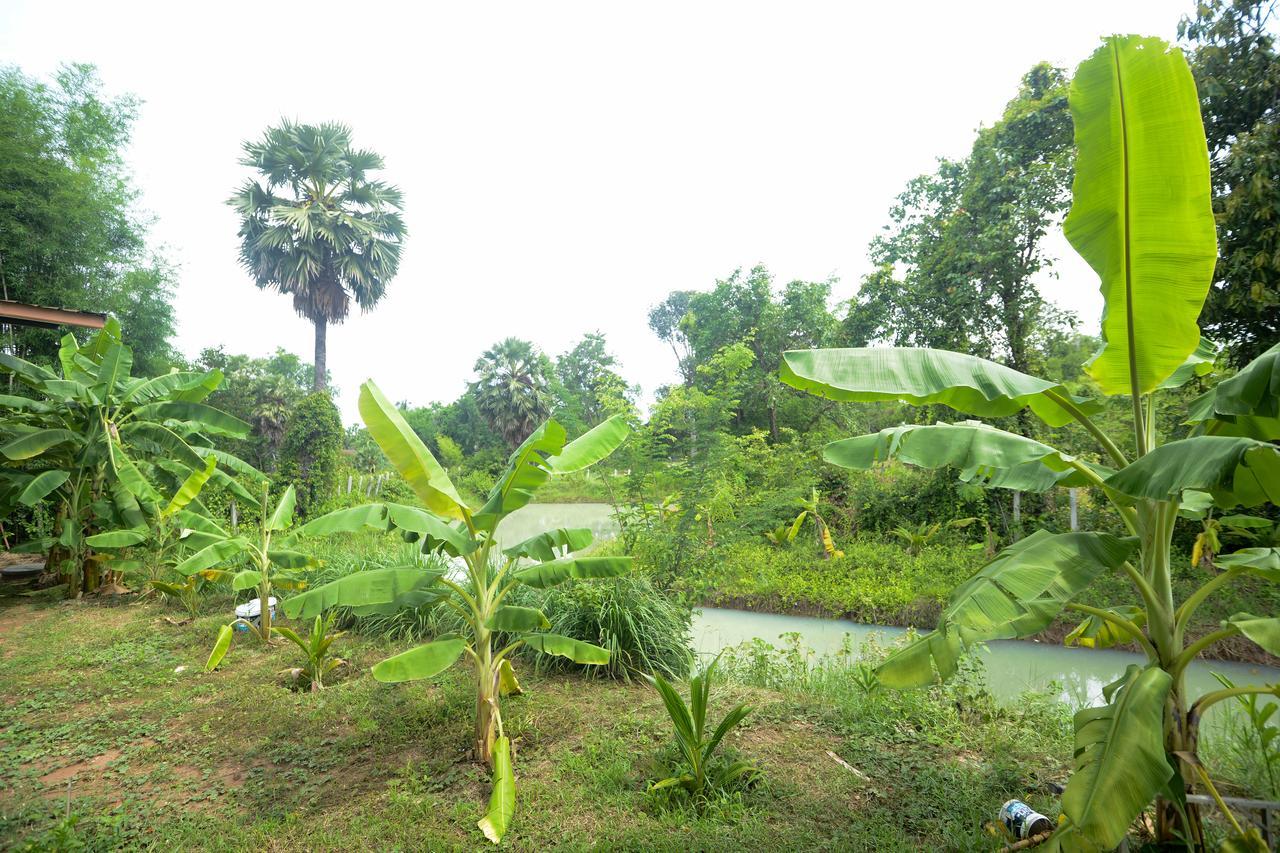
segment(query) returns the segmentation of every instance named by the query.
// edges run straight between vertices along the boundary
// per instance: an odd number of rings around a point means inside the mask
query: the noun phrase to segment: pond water
[[[1027,691],[1053,689],[1063,701],[1075,707],[1100,702],[1103,687],[1118,678],[1129,664],[1143,662],[1138,654],[1111,650],[1071,649],[1063,646],[1022,641],[995,641],[978,653],[992,693],[999,699],[1011,700]],[[883,645],[891,642],[905,631],[900,628],[872,626],[844,620],[753,612],[718,608],[703,608],[695,613],[693,632],[695,651],[706,656],[757,638],[780,647],[786,644],[781,635],[797,633],[802,644],[819,656],[840,651],[848,634],[855,654],[865,640],[875,634]],[[618,532],[610,504],[585,503],[581,504],[531,504],[510,515],[499,532],[503,546],[516,543],[550,527],[588,527],[600,540],[611,538]],[[1280,679],[1280,670],[1269,667],[1217,661],[1198,661],[1188,670],[1188,686],[1195,697],[1220,686],[1211,673],[1221,673],[1239,685],[1272,683]],[[1219,709],[1235,703],[1220,703]]]
[[[509,547],[552,528],[590,528],[597,540],[611,539],[616,535],[618,528],[611,505],[602,503],[544,504],[533,503],[525,506],[506,517],[498,531],[498,544],[502,547]]]

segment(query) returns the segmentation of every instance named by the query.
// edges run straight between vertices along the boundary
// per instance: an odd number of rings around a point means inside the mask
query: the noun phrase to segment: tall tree
[[[1237,365],[1247,364],[1280,338],[1280,55],[1276,43],[1277,6],[1274,0],[1200,0],[1194,15],[1179,22],[1179,35],[1187,45],[1192,72],[1196,79],[1211,161],[1214,208],[1218,223],[1218,258],[1213,285],[1200,321],[1207,334],[1228,345],[1228,357]]]
[[[384,167],[383,157],[370,150],[352,148],[351,129],[341,124],[302,125],[285,120],[280,126],[268,129],[260,140],[245,143],[242,164],[260,172],[261,180],[249,179],[228,202],[240,215],[241,263],[253,276],[258,288],[272,288],[292,297],[295,310],[313,323],[315,332],[314,389],[324,390],[327,376],[326,327],[346,320],[352,300],[364,311],[371,310],[384,295],[386,287],[397,271],[406,230],[402,217],[402,192],[369,174]]]
[[[48,84],[26,76],[15,68],[0,68],[0,298],[115,314],[132,346],[135,369],[142,373],[162,373],[178,360],[169,343],[174,331],[170,267],[146,250],[146,227],[135,208],[136,193],[122,158],[140,105],[133,96],[107,97],[93,65],[64,66]],[[21,358],[42,362],[55,359],[62,331],[27,327],[0,328],[0,346]]]
[[[695,373],[695,364],[692,347],[683,324],[689,312],[693,291],[681,290],[671,292],[667,298],[650,310],[648,318],[649,327],[659,338],[670,346],[677,361],[677,366],[686,385],[692,384]]]
[[[953,349],[998,359],[1022,372],[1032,370],[1037,337],[1048,326],[1061,326],[1066,318],[1041,297],[1037,281],[1052,262],[1044,247],[1044,237],[1066,210],[1072,169],[1072,124],[1067,108],[1067,80],[1062,70],[1041,62],[1024,75],[1018,93],[995,124],[980,131],[968,156],[960,161],[941,160],[937,172],[914,179],[892,209],[889,233],[873,242],[871,253],[879,268],[864,281],[844,327],[847,342],[860,346],[879,339],[900,346],[925,346]]]
[[[563,398],[556,418],[574,433],[594,426],[613,414],[633,411],[636,393],[614,369],[617,361],[607,348],[607,343],[602,332],[587,333],[571,350],[563,354],[555,362],[555,372]]]
[[[529,342],[515,338],[506,338],[483,353],[473,366],[478,378],[469,386],[478,407],[494,429],[513,450],[550,414],[551,400],[548,390],[549,360]]]

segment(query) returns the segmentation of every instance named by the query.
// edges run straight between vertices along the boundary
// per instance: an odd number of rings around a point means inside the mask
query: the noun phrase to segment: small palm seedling
[[[290,671],[296,684],[300,686],[307,685],[313,693],[325,688],[324,678],[337,668],[345,665],[346,661],[331,654],[330,649],[333,643],[343,632],[331,632],[335,612],[331,612],[326,616],[316,616],[310,634],[305,640],[290,628],[280,625],[276,629],[279,633],[299,647],[307,658],[304,666]]]
[[[758,768],[748,762],[717,760],[716,752],[726,734],[739,725],[750,712],[750,708],[740,703],[728,712],[708,737],[707,713],[709,696],[719,658],[718,656],[704,671],[690,680],[690,699],[688,705],[671,683],[659,674],[645,677],[658,690],[674,725],[677,745],[685,766],[684,771],[654,783],[649,790],[681,789],[687,792],[698,808],[703,808],[712,795],[749,782],[759,774]]]

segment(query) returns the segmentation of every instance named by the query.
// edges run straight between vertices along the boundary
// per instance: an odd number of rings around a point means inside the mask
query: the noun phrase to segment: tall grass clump
[[[674,601],[644,576],[630,575],[616,578],[588,581],[548,590],[542,599],[541,608],[551,622],[550,632],[601,646],[610,652],[609,664],[588,667],[592,673],[626,681],[635,673],[650,673],[681,680],[688,675],[692,658],[690,647],[692,613],[690,609]],[[575,670],[583,668],[565,659],[530,650],[529,654],[540,671]]]

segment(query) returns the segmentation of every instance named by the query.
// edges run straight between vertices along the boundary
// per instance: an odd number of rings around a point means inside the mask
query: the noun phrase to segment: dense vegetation
[[[677,373],[646,411],[598,331],[555,358],[530,341],[506,337],[478,355],[467,390],[453,402],[392,403],[369,381],[360,388],[360,424],[344,428],[327,381],[325,334],[356,305],[372,310],[399,268],[402,198],[345,126],[284,124],[245,146],[244,164],[260,173],[236,192],[242,262],[258,286],[286,293],[316,328],[314,364],[282,350],[262,359],[209,348],[190,364],[172,351],[164,263],[149,256],[120,155],[136,104],[102,98],[90,68],[69,67],[51,89],[10,69],[0,79],[6,178],[0,218],[0,280],[21,300],[110,307],[116,318],[94,335],[15,332],[0,350],[0,507],[6,551],[39,554],[45,569],[32,591],[0,601],[0,690],[9,698],[0,717],[0,825],[33,849],[207,844],[309,846],[302,827],[336,834],[338,846],[515,844],[593,846],[606,830],[617,847],[980,847],[1000,843],[982,828],[1002,800],[1019,796],[1060,819],[1048,846],[1068,850],[1112,849],[1131,834],[1160,843],[1259,849],[1260,838],[1229,809],[1198,809],[1185,793],[1279,796],[1280,738],[1268,711],[1276,685],[1230,684],[1200,697],[1187,692],[1186,669],[1203,654],[1274,664],[1280,654],[1280,345],[1275,344],[1275,135],[1280,69],[1265,2],[1211,0],[1182,23],[1185,55],[1156,40],[1114,36],[1074,72],[1037,63],[966,155],[908,183],[869,251],[877,267],[851,295],[839,281],[778,281],[764,265],[733,271],[704,291],[675,290],[651,309],[647,325],[675,354]],[[1129,646],[1143,659],[1075,716],[1045,695],[997,705],[972,656],[987,641],[1035,636],[1092,648]],[[693,651],[693,608],[706,604],[829,615],[930,630],[816,662],[800,648],[749,643],[708,664]],[[1096,339],[1039,292],[1052,263],[1044,241],[1058,226],[1101,278],[1106,308]],[[512,521],[535,501],[609,503],[618,537],[554,524],[514,537]],[[1199,720],[1213,705],[1241,706],[1226,732],[1201,737]],[[69,780],[65,802],[49,806],[46,787]]]

